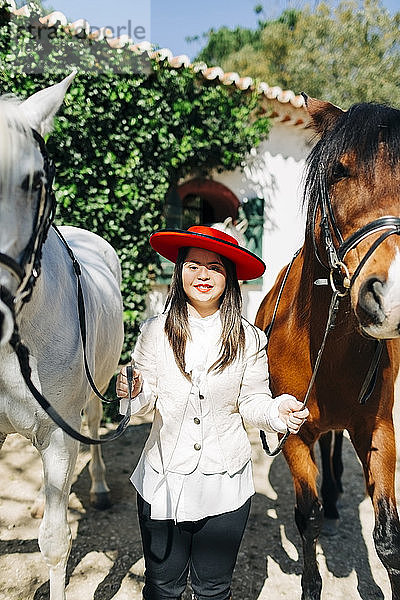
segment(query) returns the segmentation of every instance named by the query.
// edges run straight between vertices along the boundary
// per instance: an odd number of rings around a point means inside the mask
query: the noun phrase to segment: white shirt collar
[[[211,315],[202,318],[189,315],[189,323],[191,339],[187,339],[185,355],[185,371],[192,374],[192,376],[205,372],[206,364],[209,351],[212,346],[218,344],[221,333],[221,327],[220,312],[219,310]]]
[[[194,316],[189,313],[189,321],[190,327],[195,326],[201,326],[205,328],[213,327],[220,318],[220,310],[218,310],[214,313],[206,317],[200,317]]]

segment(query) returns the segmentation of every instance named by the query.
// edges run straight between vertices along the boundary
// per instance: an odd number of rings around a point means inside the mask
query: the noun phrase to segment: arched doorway
[[[235,221],[237,220],[240,203],[238,198],[231,190],[221,183],[211,180],[203,178],[195,178],[176,187],[170,194],[167,201],[166,214],[167,227],[173,228],[186,229],[192,225],[207,224],[222,222],[229,216]]]

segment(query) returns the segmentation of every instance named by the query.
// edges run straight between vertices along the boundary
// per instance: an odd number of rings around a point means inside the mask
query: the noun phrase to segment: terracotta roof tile
[[[53,11],[55,12],[49,13],[49,14],[39,18],[39,21],[43,24],[48,26],[49,27],[53,27],[59,21],[62,26],[66,26],[68,23],[68,21],[66,17],[62,12],[58,11]]]
[[[133,45],[133,41],[127,34],[123,34],[123,35],[113,38],[107,38],[107,42],[110,47],[116,49],[123,48],[129,44],[131,46]]]
[[[189,67],[191,63],[190,58],[186,55],[177,55],[179,56],[174,56],[168,59],[168,64],[169,62],[170,66],[174,68]]]
[[[233,85],[242,90],[256,90],[260,95],[260,100],[267,115],[277,121],[298,127],[306,127],[308,120],[304,100],[301,95],[297,95],[291,90],[283,90],[278,86],[270,86],[265,82],[256,82],[250,77],[242,77],[236,72],[224,72],[222,68],[218,66],[209,67],[203,62],[192,63],[187,55],[174,56],[168,48],[155,49],[153,45],[147,41],[136,43],[126,35],[118,37],[112,37],[112,30],[104,27],[92,29],[87,20],[80,19],[68,24],[67,18],[61,11],[54,11],[40,18],[43,24],[51,27],[58,22],[73,35],[77,35],[83,31],[93,40],[100,41],[106,39],[111,48],[122,48],[127,46],[130,50],[138,54],[147,52],[150,57],[159,61],[167,61],[172,68],[178,69],[184,67],[191,67],[196,72],[201,73],[206,80],[218,80],[224,85]],[[20,16],[30,16],[29,5],[25,5],[17,10],[15,0],[7,0],[13,14]]]
[[[145,41],[135,44],[129,48],[129,49],[138,53],[142,53],[146,52],[150,54],[153,50],[153,46],[150,42],[146,41]]]
[[[68,30],[70,31],[71,35],[78,35],[82,33],[84,31],[86,35],[90,35],[91,27],[89,23],[86,19],[79,19],[69,24],[68,25]]]
[[[224,84],[226,85],[230,85],[233,83],[237,84],[240,78],[239,74],[235,72],[226,72],[219,76],[220,81]]]
[[[222,77],[224,74],[224,70],[223,72],[222,68],[217,66],[218,67],[207,67],[201,71],[204,77],[205,78],[209,80],[214,80],[214,79]]]
[[[237,87],[242,90],[245,90],[254,88],[254,80],[250,77],[241,77],[236,83],[236,87]]]
[[[97,41],[102,41],[102,40],[111,38],[112,34],[112,30],[106,27],[102,27],[100,28],[92,30],[90,27],[90,32],[88,35],[89,38],[94,40]]]
[[[15,15],[20,16],[25,16],[29,17],[30,15],[30,11],[28,6],[26,5],[25,5],[20,8],[12,11]]]
[[[161,48],[151,52],[150,57],[161,61],[168,59],[172,59],[173,55],[172,51],[170,49],[166,48]]]

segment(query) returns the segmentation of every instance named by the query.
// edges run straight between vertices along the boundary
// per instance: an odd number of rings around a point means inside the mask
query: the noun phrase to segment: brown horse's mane
[[[378,152],[378,147],[381,142],[385,145],[388,163],[393,169],[400,159],[400,110],[382,104],[366,103],[361,103],[354,105],[340,117],[333,128],[325,132],[309,154],[306,166],[303,207],[307,206],[307,224],[306,228],[308,235],[312,226],[312,217],[318,197],[318,176],[320,165],[324,164],[328,187],[341,175],[337,173],[338,166],[340,169],[340,160],[343,155],[349,153],[353,154],[360,169],[367,176],[372,176]]]
[[[307,158],[304,180],[303,210],[307,209],[306,232],[304,252],[303,280],[302,299],[298,307],[304,317],[308,312],[308,307],[313,284],[315,259],[313,246],[311,241],[313,225],[313,217],[319,198],[319,167],[323,163],[328,187],[340,178],[341,158],[346,154],[353,154],[358,167],[365,177],[372,178],[378,154],[378,146],[384,143],[387,163],[393,169],[400,160],[400,111],[387,105],[372,103],[355,104],[338,119],[333,128],[324,132]]]

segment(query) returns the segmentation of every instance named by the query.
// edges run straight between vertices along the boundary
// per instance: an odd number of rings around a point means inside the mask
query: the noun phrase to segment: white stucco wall
[[[277,124],[272,128],[269,138],[248,158],[244,171],[238,170],[232,173],[215,174],[213,178],[230,188],[238,197],[241,202],[245,202],[255,197],[263,197],[265,201],[265,213],[263,247],[263,259],[267,266],[263,281],[262,289],[249,285],[243,287],[245,314],[249,320],[253,321],[261,301],[274,282],[281,268],[290,261],[294,253],[302,244],[304,237],[305,215],[301,208],[302,200],[302,181],[306,157],[311,149],[311,131],[284,124]]]

